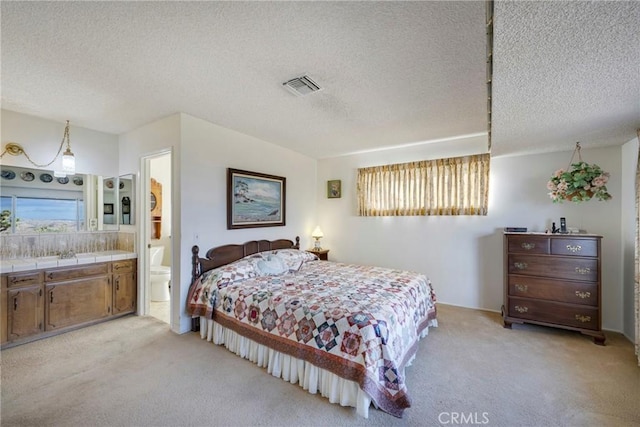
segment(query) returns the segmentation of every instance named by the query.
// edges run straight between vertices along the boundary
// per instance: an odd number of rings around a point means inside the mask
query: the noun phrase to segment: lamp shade
[[[75,158],[72,152],[67,148],[67,150],[63,153],[62,160],[62,170],[68,174],[74,174],[75,172]]]
[[[312,237],[318,239],[323,237],[323,233],[319,226],[316,226],[312,233]]]

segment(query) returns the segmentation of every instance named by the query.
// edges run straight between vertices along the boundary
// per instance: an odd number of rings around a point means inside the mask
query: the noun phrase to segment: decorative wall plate
[[[113,181],[111,180],[107,180],[105,183],[106,187],[110,189],[114,188],[113,187]]]
[[[81,186],[83,185],[83,178],[79,176],[75,176],[73,179],[73,183],[76,185]]]
[[[15,178],[15,172],[14,172],[10,170],[2,170],[0,174],[4,179],[11,180]]]
[[[67,184],[69,182],[69,178],[65,176],[66,177],[59,177],[57,178],[57,182],[61,184]]]
[[[125,184],[123,183],[125,182],[120,182],[119,185],[119,189],[124,189]]]
[[[53,181],[53,176],[47,173],[42,173],[44,174],[40,174],[40,179],[42,182],[49,183]]]
[[[21,179],[28,182],[35,180],[35,175],[31,172],[29,172],[25,171],[20,174]]]

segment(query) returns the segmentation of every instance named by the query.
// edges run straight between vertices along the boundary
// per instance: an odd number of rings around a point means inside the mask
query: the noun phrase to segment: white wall
[[[621,173],[622,179],[621,197],[622,227],[622,249],[624,262],[623,283],[623,308],[624,326],[623,333],[633,342],[635,342],[635,327],[634,292],[635,270],[635,243],[636,223],[635,214],[636,212],[635,201],[636,190],[635,185],[635,178],[638,159],[639,142],[636,137],[622,146],[622,169]]]
[[[591,163],[596,163],[612,174],[608,187],[614,199],[608,202],[591,201],[583,204],[553,204],[547,194],[546,183],[555,170],[568,165],[572,152],[493,158],[491,164],[489,212],[488,216],[360,217],[356,216],[356,170],[360,167],[478,153],[484,149],[484,141],[480,139],[425,145],[408,149],[383,151],[322,160],[318,164],[318,221],[324,233],[322,246],[330,250],[330,260],[379,265],[423,272],[430,277],[440,303],[500,311],[503,297],[503,243],[502,229],[506,226],[523,226],[532,231],[543,231],[564,216],[568,224],[603,236],[603,328],[621,331],[623,326],[622,311],[621,206],[621,147],[582,150],[582,158]],[[326,180],[342,179],[343,198],[326,199]]]
[[[180,178],[180,166],[181,126],[182,114],[175,114],[143,126],[133,131],[121,135],[119,139],[120,149],[120,174],[134,173],[138,178],[137,183],[136,194],[141,195],[141,181],[140,170],[142,157],[152,156],[168,150],[172,152],[172,165],[173,170],[171,188],[179,188]],[[180,266],[181,253],[181,248],[179,224],[181,207],[181,200],[179,192],[173,192],[172,199],[172,209],[171,228],[172,232],[171,245],[171,260],[173,283],[179,282],[183,271],[190,271],[189,266]],[[180,331],[181,325],[181,314],[184,310],[184,302],[172,297],[171,301],[172,315],[171,324],[174,331]],[[139,308],[144,304],[142,288],[142,284],[145,280],[144,263],[139,255],[138,262],[138,282]],[[136,226],[139,231],[144,223],[140,215],[147,215],[148,210],[144,209],[144,199],[137,197],[136,204]],[[145,250],[145,246],[149,243],[139,238],[137,250],[141,255]],[[172,286],[172,296],[176,294]],[[139,233],[140,237],[144,233]],[[165,191],[163,187],[163,196]]]
[[[64,134],[65,122],[56,122],[3,109],[0,118],[2,124],[1,129],[2,149],[9,142],[15,142],[21,145],[34,162],[41,164],[49,163],[56,154]],[[76,169],[78,174],[90,174],[108,176],[116,176],[118,171],[118,136],[74,126],[73,117],[70,117],[70,144],[76,160]],[[23,156],[12,156],[7,154],[2,159],[2,164],[7,165],[31,168],[36,168]],[[41,169],[52,171],[56,169],[61,169],[61,158],[49,167]]]
[[[300,154],[249,136],[233,131],[185,114],[178,114],[150,124],[121,136],[121,174],[139,170],[139,157],[169,148],[173,150],[173,171],[172,270],[174,283],[179,283],[179,298],[172,300],[174,332],[187,332],[190,328],[190,319],[185,312],[186,298],[191,279],[191,247],[196,244],[200,246],[203,252],[212,247],[228,243],[243,243],[247,240],[289,238],[293,240],[297,235],[301,235],[303,247],[310,244],[310,233],[315,224],[316,182],[316,161]],[[228,167],[286,177],[286,225],[282,227],[270,227],[234,230],[226,230],[226,173]]]
[[[228,243],[243,243],[247,240],[288,238],[292,240],[299,234],[304,248],[310,245],[310,235],[316,219],[316,161],[298,153],[216,125],[183,113],[182,118],[181,159],[181,183],[179,189],[182,199],[182,215],[180,226],[182,235],[180,255],[183,268],[181,276],[181,331],[187,331],[190,326],[190,320],[183,312],[190,280],[191,247],[197,243],[203,252],[212,247]],[[286,225],[282,227],[273,227],[227,230],[226,183],[227,167],[286,177]]]

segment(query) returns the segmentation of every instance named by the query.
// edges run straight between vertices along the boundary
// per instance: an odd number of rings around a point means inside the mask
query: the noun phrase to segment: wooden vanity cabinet
[[[12,273],[1,274],[0,305],[0,342],[3,348],[51,336],[67,331],[135,312],[137,305],[137,291],[136,259],[88,264]]]
[[[136,267],[135,260],[126,260],[122,261],[113,262],[113,314],[121,314],[135,312],[137,299],[136,300],[137,292]]]
[[[6,311],[6,340],[12,341],[22,339],[43,332],[43,315],[44,311],[43,296],[43,287],[42,272],[26,272],[24,273],[13,273],[6,276],[6,283],[7,289],[5,296],[4,306]]]
[[[61,269],[45,270],[46,308],[45,312],[46,330],[50,331],[101,319],[111,315],[112,295],[110,267],[110,263],[102,263]]]

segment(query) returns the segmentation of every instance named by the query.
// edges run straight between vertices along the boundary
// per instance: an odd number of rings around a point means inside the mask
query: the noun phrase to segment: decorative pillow
[[[318,258],[316,255],[309,252],[295,249],[279,249],[272,252],[277,257],[283,260],[285,264],[288,268],[290,272],[295,272],[299,270],[303,263],[310,261],[317,260]]]
[[[276,256],[269,255],[267,259],[260,260],[257,264],[257,268],[260,275],[264,275],[268,276],[279,275],[289,272],[289,268],[282,259]]]

